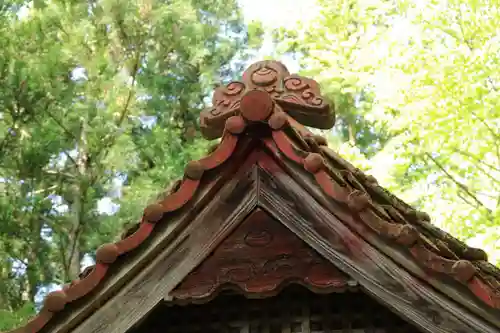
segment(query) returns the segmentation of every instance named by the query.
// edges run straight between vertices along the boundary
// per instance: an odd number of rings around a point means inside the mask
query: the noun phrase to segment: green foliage
[[[0,6],[0,172],[0,309],[0,329],[8,329],[33,312],[27,304],[35,304],[44,286],[69,282],[80,272],[83,256],[92,254],[97,246],[119,235],[124,224],[138,219],[145,204],[163,191],[174,178],[180,176],[187,161],[199,157],[209,144],[199,139],[197,117],[214,85],[244,63],[249,55],[248,45],[259,47],[262,28],[257,25],[245,27],[235,0],[165,1],[146,0],[134,1],[107,0],[96,2],[70,2],[57,0],[28,2],[18,1],[3,2]],[[102,212],[103,199],[120,207],[117,214]]]
[[[42,1],[3,1],[0,5],[0,201],[0,331],[14,327],[31,315],[44,287],[68,282],[80,272],[82,258],[92,255],[97,246],[119,235],[123,225],[138,221],[143,207],[180,175],[187,161],[200,157],[210,143],[199,138],[197,116],[206,103],[214,85],[241,72],[245,62],[261,44],[265,32],[262,24],[243,25],[235,0],[120,1],[78,2]],[[274,32],[279,51],[299,54],[303,73],[319,80],[325,94],[336,106],[338,121],[333,131],[327,133],[332,145],[347,159],[376,176],[386,187],[432,215],[436,224],[474,245],[485,247],[494,263],[500,261],[500,131],[499,86],[500,46],[496,22],[500,22],[500,4],[488,0],[460,1],[319,0],[318,17],[294,29]],[[100,205],[107,200],[107,208],[119,207],[118,212],[105,212]]]
[[[21,308],[16,311],[12,312],[13,311],[0,310],[0,331],[8,330],[14,327],[18,327],[26,322],[28,318],[32,317],[34,315],[35,311],[33,304],[29,303],[25,303]]]
[[[500,20],[500,3],[486,0],[472,1],[399,1],[393,2],[360,0],[330,1],[322,0],[317,18],[297,30],[276,32],[276,39],[281,51],[302,54],[303,73],[312,75],[320,81],[324,92],[335,104],[339,120],[332,134],[332,144],[352,158],[354,162],[377,176],[384,185],[409,202],[430,213],[434,223],[473,245],[486,248],[492,262],[500,263],[500,181],[500,110],[498,106],[500,79],[497,69],[500,64],[498,29],[494,23]]]

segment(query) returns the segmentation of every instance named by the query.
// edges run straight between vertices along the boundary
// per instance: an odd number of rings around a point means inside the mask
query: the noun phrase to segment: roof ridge
[[[96,265],[83,271],[80,277],[58,291],[51,292],[46,296],[42,310],[23,327],[10,331],[10,333],[38,333],[53,316],[67,305],[88,294],[105,278],[110,266],[121,256],[135,249],[150,236],[156,224],[164,220],[164,215],[184,207],[193,197],[199,186],[204,172],[218,167],[232,156],[242,135],[257,136],[269,150],[299,165],[314,177],[318,185],[329,198],[346,208],[375,233],[396,244],[403,245],[414,260],[430,270],[448,275],[465,286],[487,305],[495,309],[500,309],[500,271],[485,263],[486,255],[482,250],[469,247],[452,236],[430,224],[428,215],[417,211],[381,187],[374,177],[366,175],[328,148],[325,138],[313,135],[304,125],[314,125],[329,126],[334,122],[327,105],[320,96],[319,88],[314,81],[289,74],[281,63],[265,61],[252,65],[243,76],[244,82],[237,82],[217,89],[214,95],[214,107],[202,112],[201,128],[205,135],[214,138],[222,134],[222,141],[209,155],[186,165],[182,181],[175,183],[171,191],[155,203],[146,207],[141,222],[127,231],[119,241],[100,246],[96,252]],[[436,245],[426,237],[425,232],[433,234],[444,244]],[[389,207],[384,207],[376,201],[381,198]],[[338,171],[329,164],[340,165],[342,170]],[[262,140],[262,134],[270,135]],[[456,254],[455,249],[464,249]]]
[[[50,292],[45,298],[41,311],[25,325],[19,328],[8,331],[5,333],[38,333],[56,313],[62,311],[66,305],[75,301],[87,295],[105,278],[110,266],[120,257],[135,249],[148,238],[156,224],[162,220],[164,215],[182,208],[194,195],[200,183],[201,178],[204,172],[218,167],[228,159],[234,151],[238,142],[238,136],[228,130],[226,130],[220,144],[206,157],[190,162],[186,165],[183,179],[173,187],[170,193],[160,201],[146,207],[140,223],[132,226],[131,230],[127,230],[122,238],[115,242],[101,245],[96,251],[96,264],[85,268],[78,278],[67,284],[60,290]]]
[[[500,274],[500,270],[494,268],[495,266],[486,264],[487,256],[483,250],[469,247],[444,231],[430,225],[428,214],[415,210],[393,195],[387,195],[387,191],[381,187],[373,176],[368,176],[358,169],[353,170],[349,174],[357,177],[361,177],[371,190],[385,197],[394,208],[391,216],[372,202],[372,198],[368,192],[354,188],[349,189],[345,180],[328,167],[321,153],[302,151],[294,146],[290,138],[281,130],[275,130],[272,134],[273,141],[284,156],[291,161],[303,166],[304,169],[313,175],[317,183],[329,197],[339,203],[348,206],[350,210],[359,215],[361,219],[371,230],[384,237],[409,249],[409,254],[418,262],[429,270],[447,275],[464,285],[486,304],[493,308],[500,309],[500,283],[497,279]],[[451,259],[444,257],[432,243],[426,239],[418,229],[425,226],[429,230],[440,231],[440,236],[452,240],[457,244],[463,245],[467,251],[462,252],[466,257]],[[488,281],[481,278],[485,273],[494,278]],[[267,146],[272,149],[267,140]],[[401,207],[406,208],[400,212]],[[322,146],[325,140],[321,140]],[[414,222],[409,224],[408,220]],[[489,269],[485,270],[486,265]]]
[[[488,261],[487,255],[484,250],[468,246],[467,244],[439,228],[431,224],[430,217],[427,213],[419,211],[396,196],[379,184],[375,177],[366,174],[361,170],[344,159],[334,151],[328,147],[327,141],[324,137],[314,134],[306,129],[301,131],[293,131],[294,138],[308,145],[309,152],[318,153],[324,158],[328,159],[341,168],[340,175],[334,170],[325,166],[330,176],[343,185],[347,182],[354,188],[368,193],[371,192],[386,201],[386,205],[388,216],[398,222],[402,223],[409,221],[421,228],[422,231],[427,231],[440,240],[451,246],[453,251],[460,253],[459,258],[474,261]],[[495,273],[500,277],[500,269],[496,269]],[[291,126],[296,126],[292,121]],[[308,152],[302,152],[303,156]],[[381,217],[386,217],[386,213]],[[296,153],[298,149],[294,149]],[[496,266],[489,264],[495,268]]]

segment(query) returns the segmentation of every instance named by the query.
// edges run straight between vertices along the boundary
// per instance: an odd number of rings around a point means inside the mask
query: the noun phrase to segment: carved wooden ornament
[[[212,198],[237,169],[257,163],[274,182],[262,182],[264,171],[252,180],[262,185],[279,184],[283,187],[279,204],[267,207],[268,211],[289,203],[292,217],[310,211],[307,205],[301,206],[302,212],[293,206],[307,196],[313,196],[308,204],[324,212],[311,227],[305,224],[306,219],[294,219],[283,225],[260,210],[252,214],[215,248],[213,253],[178,284],[171,294],[176,300],[207,300],[228,285],[250,296],[261,296],[275,293],[288,282],[300,283],[315,291],[325,291],[348,287],[353,281],[330,263],[337,262],[342,270],[355,277],[358,273],[339,258],[341,254],[367,272],[375,272],[368,282],[358,278],[360,286],[376,291],[381,299],[389,299],[394,293],[395,308],[405,312],[410,304],[414,318],[424,318],[430,305],[444,312],[458,311],[459,315],[446,315],[453,327],[445,332],[473,332],[452,328],[477,326],[477,332],[496,332],[490,325],[500,328],[500,270],[487,262],[487,257],[483,250],[471,248],[431,224],[427,215],[416,211],[379,185],[374,178],[363,173],[326,146],[326,140],[312,135],[303,125],[324,128],[334,125],[334,116],[320,95],[318,86],[314,81],[289,74],[284,65],[274,61],[263,61],[252,65],[244,74],[242,80],[217,89],[214,96],[214,107],[203,112],[201,116],[202,133],[209,139],[223,135],[221,142],[207,156],[187,164],[184,177],[157,202],[146,208],[142,220],[124,233],[123,237],[115,243],[102,245],[96,253],[96,263],[60,291],[48,295],[40,312],[26,324],[10,333],[38,333],[52,331],[47,325],[56,325],[59,333],[68,332],[78,324],[77,332],[111,332],[113,323],[126,321],[133,311],[150,311],[142,302],[123,302],[98,314],[112,319],[107,323],[86,321],[81,323],[97,303],[105,302],[116,290],[103,281],[112,278],[125,262],[123,258],[133,251],[150,251],[161,243],[146,240],[156,234],[153,230],[176,219],[175,212],[195,212],[213,199],[213,204],[230,209],[229,201]],[[311,232],[320,235],[324,252],[320,255],[298,237],[312,238]],[[255,123],[272,135],[243,137]],[[357,236],[345,243],[332,228],[345,232],[349,229]],[[482,317],[480,324],[470,324],[468,312]],[[265,203],[264,186],[255,185],[257,194]],[[445,295],[461,306],[452,308],[440,295]],[[297,198],[286,198],[288,188],[301,195]],[[140,260],[132,258],[137,266],[129,268],[137,272],[141,269]],[[412,303],[415,297],[426,301],[419,306]],[[420,285],[416,279],[406,280],[413,275],[427,283]],[[383,266],[377,263],[386,256],[390,258]],[[447,325],[427,320],[425,325]],[[377,251],[360,251],[368,245]],[[394,274],[387,267],[402,268]],[[123,272],[122,279],[134,276]],[[199,198],[189,207],[198,194],[205,199]],[[102,325],[97,329],[86,329],[95,325]],[[92,303],[83,297],[96,298]],[[212,180],[210,173],[220,175]],[[440,291],[434,294],[430,286]],[[347,244],[351,251],[341,247]],[[290,232],[290,225],[297,228]]]
[[[200,117],[200,125],[202,133],[207,139],[214,139],[222,136],[226,120],[233,116],[241,115],[248,122],[264,121],[273,113],[283,111],[303,125],[323,129],[331,128],[334,124],[335,117],[328,104],[320,94],[320,89],[318,83],[311,79],[295,75],[291,75],[282,63],[275,61],[261,61],[250,66],[244,73],[241,81],[234,81],[225,86],[221,86],[215,90],[212,102],[213,106],[203,111]]]
[[[191,273],[184,280],[171,294],[176,300],[192,301],[209,300],[215,296],[219,290],[226,288],[236,289],[247,296],[272,296],[288,283],[292,282],[300,284],[316,292],[340,291],[346,289],[354,281],[349,282],[349,277],[343,273],[322,257],[288,229],[261,210],[256,210],[225,240],[218,247],[210,257]]]

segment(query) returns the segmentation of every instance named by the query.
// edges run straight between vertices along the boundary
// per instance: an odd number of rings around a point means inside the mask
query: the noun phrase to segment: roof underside
[[[85,272],[84,276],[47,297],[44,308],[31,322],[12,333],[65,332],[84,333],[125,332],[168,295],[220,242],[256,208],[266,211],[344,273],[356,280],[367,292],[426,332],[498,332],[500,328],[500,270],[488,263],[484,251],[472,248],[431,224],[427,215],[417,211],[382,188],[373,177],[364,174],[327,147],[325,139],[313,135],[289,116],[281,116],[246,124],[241,118],[227,121],[222,140],[215,150],[206,157],[188,164],[184,177],[161,201],[146,208],[142,222],[116,243],[103,245],[96,252],[97,264]]]
[[[262,299],[249,299],[239,294],[231,293],[222,293],[209,304],[193,304],[186,306],[172,306],[164,302],[158,305],[143,323],[129,333],[156,333],[168,331],[170,333],[212,333],[229,332],[234,333],[252,332],[357,332],[386,332],[419,333],[423,332],[403,320],[360,290],[337,293],[335,292],[323,294],[313,293],[299,286],[291,285],[273,297]]]

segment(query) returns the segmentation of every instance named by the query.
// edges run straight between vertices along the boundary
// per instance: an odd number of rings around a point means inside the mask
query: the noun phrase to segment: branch
[[[49,112],[47,110],[47,113],[49,116],[51,118],[68,134],[75,140],[76,140],[76,138],[73,133],[66,129],[64,125],[58,120]],[[68,158],[75,167],[77,166],[77,162],[75,160],[66,150],[62,150],[63,154]],[[35,122],[40,126],[44,126],[40,123],[40,121],[35,118],[37,117],[34,117]]]
[[[63,178],[65,177],[69,179],[74,179],[75,177],[74,175],[62,172],[63,171],[43,170],[44,169],[40,170],[40,172],[48,177],[58,176],[62,176],[59,178]],[[23,176],[23,175],[19,173],[19,167],[11,167],[0,163],[0,167],[6,170],[13,171],[19,176]]]
[[[57,20],[56,25],[66,36],[69,40],[72,40],[73,38],[64,28],[60,21],[58,21]],[[92,56],[93,54],[92,50],[88,44],[87,43],[83,43],[83,45],[86,49],[88,53],[89,56]]]
[[[72,139],[76,141],[78,140],[74,134],[62,124],[62,122],[58,119],[51,113],[48,110],[47,113],[51,119],[53,119],[62,130]]]
[[[497,158],[500,164],[500,135],[496,132],[498,131],[493,130],[485,120],[475,114],[474,111],[470,110],[471,114],[479,120],[480,122],[484,124],[484,125],[494,138],[494,143],[496,148],[496,152]]]
[[[77,139],[74,134],[65,127],[60,120],[59,120],[48,110],[50,105],[55,102],[54,101],[53,99],[49,99],[43,111],[52,119],[53,119],[60,128],[71,138],[76,141]],[[63,150],[63,152],[72,163],[76,166],[78,166],[76,162],[67,152]],[[34,114],[33,119],[39,126],[43,127],[43,124],[37,119],[36,114],[37,113],[32,113]],[[42,113],[41,111],[40,114]]]
[[[432,161],[433,161],[436,166],[454,183],[466,194],[480,206],[484,208],[490,213],[492,212],[470,191],[468,187],[457,180],[445,169],[443,165],[435,159],[428,153],[424,154]]]
[[[462,8],[459,8],[457,17],[455,18],[457,19],[459,28],[462,35],[462,41],[464,42],[471,52],[475,51],[474,50],[474,48],[470,40],[466,38],[465,30],[462,23],[463,23],[463,21]]]
[[[58,244],[58,250],[59,250],[62,261],[63,268],[65,277],[63,278],[67,279],[69,275],[69,269],[68,260],[67,262],[65,247],[63,243],[63,242],[62,238],[61,241],[57,242]]]
[[[141,53],[139,49],[141,45],[138,45],[138,50],[136,54],[133,70],[132,77],[131,87],[129,91],[125,105],[116,124],[117,128],[120,128],[122,124],[126,117],[134,92],[133,88],[135,84],[137,78],[138,70],[140,65]],[[95,160],[96,161],[100,158],[99,154],[103,154],[102,159],[105,159],[109,153],[109,149],[114,145],[118,136],[117,134],[108,136],[109,139],[104,144],[102,148],[98,153]],[[97,179],[97,172],[92,180],[90,184],[94,184]]]
[[[480,165],[476,165],[476,168],[480,171],[488,178],[494,183],[500,185],[500,181],[496,178],[491,175],[490,173],[483,169]]]
[[[8,141],[14,137],[8,130],[6,134],[0,143],[0,152],[3,152],[4,150],[4,148],[6,148],[8,144]],[[17,118],[13,120],[12,127],[13,128],[16,126]]]
[[[142,52],[138,51],[137,52],[134,64],[132,76],[131,88],[129,91],[125,105],[120,115],[119,119],[117,123],[117,127],[120,127],[125,118],[126,115],[132,98],[133,92],[133,87],[135,84],[137,76],[139,65],[141,53]]]
[[[466,151],[461,150],[461,149],[453,147],[452,150],[459,154],[463,155],[472,159],[478,163],[483,165],[495,171],[500,172],[500,168],[494,166],[490,164],[485,162],[476,156]]]
[[[458,14],[457,18],[459,21],[458,25],[459,25],[462,37],[462,40],[448,33],[447,34],[453,37],[460,42],[463,42],[472,53],[475,49],[471,43],[471,40],[466,39],[464,28],[462,24],[463,20],[461,9],[460,8],[459,15]],[[491,78],[488,74],[487,79],[487,80],[491,85],[492,90],[496,92],[498,91],[498,88]],[[491,46],[492,45],[489,45],[487,51],[488,53]]]
[[[491,88],[496,92],[498,92],[498,88],[493,80],[489,75],[487,78],[487,81],[491,84]]]
[[[500,139],[500,134],[489,126],[489,124],[482,118],[477,115],[473,110],[469,110],[469,112],[483,124],[488,130],[492,135],[496,142],[498,142]]]
[[[42,170],[42,172],[49,176],[62,176],[66,177],[70,179],[74,179],[75,177],[74,175],[62,172],[62,171],[44,170]]]
[[[476,161],[479,163],[472,163],[477,170],[491,180],[492,182],[497,184],[500,185],[500,182],[496,177],[492,176],[489,171],[484,169],[486,168],[483,168],[481,161]],[[495,172],[494,170],[493,172]]]
[[[479,194],[483,196],[484,196],[488,197],[492,199],[495,199],[499,196],[495,195],[481,191],[482,192],[476,192]]]
[[[14,94],[16,98],[11,105],[16,108],[19,103],[19,97],[21,93],[24,89],[26,85],[26,81],[24,79],[20,84],[19,88]],[[0,152],[3,152],[3,149],[7,146],[8,142],[8,140],[12,139],[13,135],[7,132],[7,133],[0,143]],[[17,110],[8,110],[11,112],[9,112],[12,118],[12,123],[11,128],[14,129],[16,125],[19,118],[17,114],[15,114]]]
[[[34,194],[39,194],[49,191],[56,189],[58,187],[57,183],[56,185],[50,186],[50,187],[38,190],[31,192]]]
[[[472,207],[476,209],[479,209],[478,205],[473,203],[463,196],[462,195],[460,192],[457,192],[457,196],[464,202]]]

